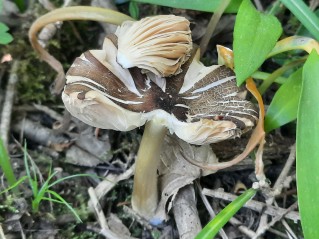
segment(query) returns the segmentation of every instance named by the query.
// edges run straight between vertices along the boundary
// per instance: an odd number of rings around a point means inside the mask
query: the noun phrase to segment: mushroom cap
[[[160,16],[147,17],[135,22],[131,21],[125,21],[115,32],[118,38],[118,46],[117,61],[125,68],[137,67],[154,73],[164,77],[180,73],[182,64],[189,58],[192,46],[191,32],[189,26],[189,21],[183,17],[171,15],[158,15]]]
[[[147,121],[154,120],[168,128],[171,133],[175,133],[178,137],[189,143],[200,145],[213,143],[231,138],[238,137],[253,127],[258,119],[258,110],[255,105],[243,98],[243,89],[237,87],[234,72],[225,66],[218,65],[206,67],[199,61],[199,52],[184,64],[182,73],[169,78],[156,78],[152,73],[142,74],[140,69],[136,68],[128,69],[122,68],[116,60],[117,48],[110,39],[106,38],[102,50],[93,50],[86,52],[77,58],[67,73],[67,82],[61,98],[72,115],[90,125],[101,128],[125,131],[140,127]]]
[[[145,119],[142,119],[140,112],[131,112],[120,105],[142,104],[138,99],[142,96],[135,86],[135,83],[128,69],[122,68],[116,61],[116,55],[117,49],[110,39],[105,38],[102,50],[92,50],[84,53],[79,57],[75,61],[71,66],[66,75],[67,80],[66,85],[62,94],[62,99],[67,109],[73,116],[94,127],[124,131],[130,130],[145,124]]]
[[[121,131],[128,131],[141,126],[144,125],[146,120],[141,117],[141,113],[132,112],[125,109],[114,103],[113,101],[96,91],[87,89],[88,91],[83,95],[84,99],[77,96],[82,92],[76,91],[69,94],[65,92],[62,93],[62,99],[64,103],[66,108],[74,117],[78,118],[85,123],[92,126],[105,129],[111,129]]]

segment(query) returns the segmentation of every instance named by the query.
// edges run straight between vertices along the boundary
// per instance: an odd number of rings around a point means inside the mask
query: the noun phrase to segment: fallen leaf
[[[161,197],[154,219],[160,221],[167,220],[167,214],[172,207],[172,203],[180,188],[192,183],[196,179],[215,172],[211,170],[203,170],[187,161],[191,160],[209,164],[217,163],[218,159],[212,150],[209,145],[201,146],[193,146],[173,136],[166,136],[161,155],[161,164],[159,167],[159,183],[161,191]]]

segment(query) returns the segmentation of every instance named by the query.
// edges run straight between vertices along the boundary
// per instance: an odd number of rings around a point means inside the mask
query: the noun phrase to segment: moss
[[[17,87],[18,104],[26,104],[35,102],[45,104],[61,104],[61,97],[53,96],[50,91],[50,86],[53,82],[57,74],[46,62],[41,61],[31,46],[27,37],[28,27],[21,27],[20,31],[14,31],[14,41],[0,50],[1,54],[10,53],[14,59],[19,59],[20,65],[18,72],[17,72],[19,80]],[[98,48],[97,43],[98,32],[101,32],[98,24],[94,22],[82,21],[78,21],[74,22],[64,22],[61,29],[57,31],[57,33],[53,39],[48,42],[48,51],[58,59],[62,64],[66,72],[75,58],[85,51],[91,49]]]

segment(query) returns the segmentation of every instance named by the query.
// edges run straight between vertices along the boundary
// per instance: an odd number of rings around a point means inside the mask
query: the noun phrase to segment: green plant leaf
[[[182,0],[184,1],[176,0],[134,0],[134,1],[142,3],[146,3],[164,6],[176,8],[188,9],[201,11],[210,12],[215,12],[218,8],[222,0],[216,0],[212,1],[204,0]],[[242,1],[243,0],[232,0],[230,4],[228,6],[225,11],[227,13],[236,13]]]
[[[18,186],[29,177],[25,176],[24,176],[22,177],[16,182],[11,186],[2,191],[0,191],[0,195],[9,191],[17,187]]]
[[[26,1],[24,0],[14,0],[15,3],[18,7],[20,12],[24,12],[26,9],[26,3],[25,5]]]
[[[250,0],[244,0],[239,9],[236,19],[234,31],[234,44],[233,42],[235,71],[237,79],[237,84],[240,85],[258,69],[265,60],[270,51],[272,50],[281,34],[282,30],[280,23],[273,15],[266,15],[257,11]]]
[[[300,36],[304,36],[312,38],[315,38],[313,34],[303,25],[297,30],[298,31],[294,34]],[[319,17],[319,10],[318,8],[315,12],[314,10],[314,13],[318,19]]]
[[[61,178],[56,180],[52,183],[48,185],[48,188],[50,188],[57,184],[62,182],[63,181],[73,178],[78,177],[85,177],[98,178],[98,176],[97,175],[89,174],[74,174],[76,175],[72,175]]]
[[[216,215],[216,217],[209,222],[195,238],[196,239],[211,239],[215,237],[215,236],[218,232],[229,220],[238,210],[242,208],[244,204],[248,201],[255,195],[256,191],[256,190],[251,188],[243,193]]]
[[[12,168],[10,158],[5,147],[1,138],[0,139],[0,168],[2,171],[5,177],[8,182],[9,187],[11,187],[16,184],[17,181]],[[18,188],[14,187],[13,189],[14,193],[18,193]]]
[[[134,1],[130,1],[129,6],[129,12],[132,18],[137,19],[139,18],[139,9],[138,4]]]
[[[51,194],[53,196],[57,198],[59,200],[52,200],[45,197],[42,199],[46,200],[50,200],[54,202],[56,202],[60,201],[60,203],[64,204],[74,215],[77,220],[77,222],[82,222],[82,221],[78,214],[77,213],[70,204],[65,201],[64,198],[62,198],[59,194],[54,191],[50,190],[46,191]]]
[[[316,39],[317,40],[319,40],[319,19],[314,12],[313,13],[307,5],[306,5],[304,1],[300,0],[281,0],[281,1],[298,19]]]
[[[319,94],[319,56],[317,52],[313,50],[306,62],[303,68],[303,77],[300,100],[297,117],[297,131],[296,148],[297,170],[297,184],[299,209],[304,236],[304,238],[319,238],[319,232],[318,228],[319,224],[319,186],[319,152],[318,148],[319,142],[319,112],[318,108]]]
[[[9,29],[5,24],[0,22],[0,44],[6,44],[10,43],[13,39],[12,35],[7,32]]]
[[[268,132],[294,120],[297,118],[297,113],[300,96],[301,91],[302,75],[302,68],[290,75],[289,79],[282,85],[276,93],[271,102],[266,114],[265,121],[265,131]]]
[[[25,142],[23,150],[24,154],[24,167],[25,165],[26,172],[30,187],[31,187],[34,198],[38,193],[38,184],[36,174],[36,173],[33,169],[33,178],[31,175],[30,169],[28,161],[27,145],[26,142]]]
[[[51,179],[58,173],[57,171],[55,172],[50,175],[49,176],[46,180],[42,185],[40,189],[36,195],[34,195],[34,200],[32,201],[36,204],[34,205],[39,205],[45,194],[49,190],[49,186]]]

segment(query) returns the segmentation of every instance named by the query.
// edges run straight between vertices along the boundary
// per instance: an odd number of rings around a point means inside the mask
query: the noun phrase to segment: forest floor
[[[213,173],[204,172],[180,158],[177,164],[174,178],[170,180],[174,187],[168,185],[166,189],[169,195],[164,201],[161,209],[167,220],[155,226],[135,213],[131,207],[131,200],[135,160],[138,148],[143,132],[143,127],[127,132],[97,129],[87,125],[72,116],[66,111],[60,96],[51,94],[50,87],[56,74],[45,62],[41,61],[31,46],[28,39],[28,30],[35,19],[49,11],[51,6],[49,1],[34,2],[30,1],[28,9],[22,14],[13,9],[0,17],[9,27],[14,39],[10,44],[1,47],[0,82],[1,136],[5,135],[9,153],[16,178],[21,179],[29,173],[36,176],[37,187],[41,188],[46,180],[52,175],[51,183],[58,181],[64,177],[75,176],[54,185],[50,189],[61,196],[81,218],[81,223],[64,204],[56,202],[47,198],[40,203],[37,211],[33,206],[34,194],[29,180],[24,180],[19,186],[20,192],[18,196],[10,190],[0,194],[0,239],[23,238],[72,238],[76,239],[95,238],[180,238],[189,238],[187,230],[198,230],[231,201],[256,182],[253,154],[237,165]],[[302,238],[299,214],[297,210],[297,194],[295,178],[295,125],[293,123],[267,134],[263,157],[265,165],[264,172],[270,184],[270,190],[280,190],[274,198],[264,193],[259,193],[246,205],[225,225],[218,238],[295,238]],[[76,57],[89,49],[100,49],[106,32],[116,29],[108,25],[87,21],[58,22],[46,43],[49,52],[62,62],[64,69],[68,69]],[[148,15],[171,14],[184,16],[191,21],[193,42],[198,43],[204,32],[212,14],[145,4],[139,4],[139,19]],[[216,44],[232,48],[235,15],[225,14],[218,25],[203,57],[205,65],[217,64]],[[210,145],[220,162],[230,160],[243,151],[250,136],[250,133],[238,138]],[[165,152],[177,158],[170,147],[175,144],[183,144],[184,149],[196,154],[197,147],[186,145],[178,141],[174,136],[168,135],[165,141]],[[129,14],[129,2],[112,6],[125,14]],[[56,7],[64,4],[81,5],[91,5],[89,1],[66,2],[55,2]],[[268,69],[276,69],[276,63],[269,61],[262,66]],[[0,192],[6,189],[7,185],[1,172]],[[264,96],[265,104],[269,103],[274,94],[270,91]],[[93,203],[96,198],[100,201],[102,211]],[[280,187],[272,188],[276,183],[280,175]],[[194,214],[188,217],[184,214],[188,209]],[[283,14],[282,20],[287,21]],[[181,167],[187,168],[184,172]]]

